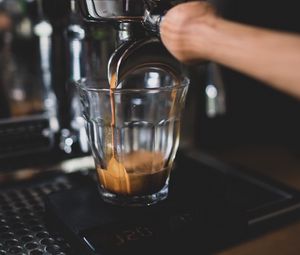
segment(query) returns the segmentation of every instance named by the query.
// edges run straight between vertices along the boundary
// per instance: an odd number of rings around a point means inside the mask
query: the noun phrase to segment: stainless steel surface
[[[41,254],[46,255],[54,254],[61,255],[70,254],[70,246],[60,236],[49,233],[45,225],[44,216],[44,208],[43,197],[49,193],[64,189],[69,189],[72,185],[66,177],[62,176],[60,176],[53,178],[47,178],[37,183],[29,183],[11,186],[7,188],[1,188],[0,199],[0,255],[20,254],[37,255]]]
[[[139,70],[142,69],[150,72],[153,68],[161,71],[168,74],[168,75],[175,84],[181,82],[183,70],[181,65],[168,53],[162,44],[157,38],[153,37],[154,38],[145,38],[131,42],[123,43],[112,55],[108,64],[108,79],[110,84],[115,83],[117,88],[121,88],[125,89],[127,83],[125,82],[127,77]],[[143,88],[142,86],[149,84],[147,83],[141,84],[139,88]],[[129,86],[132,84],[128,84]]]
[[[144,12],[144,0],[127,0],[123,1],[117,0],[79,0],[84,15],[89,19],[102,20],[121,20],[123,21],[142,20]]]
[[[60,143],[60,147],[65,153],[70,154],[74,151],[74,145],[79,144],[81,151],[87,153],[89,150],[87,137],[84,125],[84,121],[81,115],[81,111],[80,102],[76,89],[73,82],[79,80],[85,76],[85,70],[84,66],[86,63],[86,57],[84,44],[86,39],[86,33],[82,22],[77,12],[77,5],[75,0],[71,0],[71,6],[70,21],[66,29],[66,37],[68,48],[69,79],[67,92],[70,98],[69,105],[68,120],[66,126],[61,130]]]
[[[177,76],[181,76],[182,72],[181,66],[178,63],[167,51],[161,43],[155,30],[161,17],[170,7],[179,1],[159,1],[151,0],[147,1],[141,0],[128,0],[124,1],[116,0],[111,1],[103,0],[81,0],[79,2],[83,16],[89,21],[94,21],[99,23],[104,22],[108,27],[113,23],[117,31],[115,40],[116,46],[116,50],[112,54],[108,64],[108,81],[110,85],[120,88],[120,81],[125,80],[125,76],[130,74],[142,67],[145,69],[150,68],[159,68],[171,74],[176,81]],[[182,80],[181,77],[177,79]]]
[[[151,13],[151,11],[146,9],[145,11],[144,20],[145,27],[147,27],[147,29],[155,33],[159,34],[160,32],[160,24],[163,18],[163,16],[159,14],[157,14],[155,15]]]
[[[39,21],[34,25],[33,29],[33,33],[38,37],[39,49],[39,59],[41,74],[41,80],[44,87],[44,93],[43,98],[45,109],[49,115],[50,121],[50,126],[56,133],[59,129],[59,124],[57,114],[58,114],[57,105],[57,100],[55,92],[53,91],[52,82],[52,67],[51,63],[52,49],[52,39],[51,37],[53,32],[53,28],[49,21],[44,17],[43,9],[42,4],[42,0],[37,0],[38,13]]]
[[[169,9],[173,6],[182,2],[186,2],[184,0],[127,0],[123,1],[119,0],[79,0],[82,12],[85,18],[89,20],[98,21],[106,21],[129,22],[143,22],[146,27],[151,31],[157,33],[159,30],[159,25],[161,18],[165,13]]]
[[[0,255],[24,254],[29,255],[46,255],[55,254],[57,255],[74,254],[70,249],[70,247],[59,234],[49,232],[49,228],[45,224],[44,198],[47,194],[58,191],[71,188],[76,184],[68,174],[81,170],[90,169],[94,167],[94,163],[92,157],[83,157],[64,161],[56,165],[22,169],[15,171],[0,174]]]

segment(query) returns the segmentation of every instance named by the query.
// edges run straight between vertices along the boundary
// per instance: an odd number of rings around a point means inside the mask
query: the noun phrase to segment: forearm
[[[300,37],[296,35],[272,31],[264,29],[254,28],[244,25],[237,24],[219,19],[218,18],[213,28],[204,28],[208,40],[207,47],[207,58],[211,60],[219,63],[249,75],[266,83],[278,89],[300,98]]]
[[[213,9],[210,5],[204,2],[194,2],[180,5],[170,10],[164,19],[161,26],[161,36],[162,40],[171,53],[180,60],[187,63],[199,62],[199,60],[204,59],[214,61],[249,75],[287,93],[300,98],[300,36],[253,27],[232,22],[219,18],[214,14]]]

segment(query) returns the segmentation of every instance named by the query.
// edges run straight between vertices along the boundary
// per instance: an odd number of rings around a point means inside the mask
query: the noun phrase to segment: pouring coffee
[[[107,80],[92,80],[88,78],[78,83],[85,118],[87,122],[87,129],[99,179],[99,186],[100,194],[105,201],[116,204],[139,206],[153,204],[165,199],[168,194],[168,181],[179,142],[180,114],[183,107],[188,85],[188,79],[184,77],[183,69],[180,63],[173,58],[164,47],[155,31],[148,21],[152,6],[158,7],[152,0],[149,4],[139,1],[81,1],[81,7],[88,20],[95,22],[104,22],[116,28],[116,48],[107,63]]]

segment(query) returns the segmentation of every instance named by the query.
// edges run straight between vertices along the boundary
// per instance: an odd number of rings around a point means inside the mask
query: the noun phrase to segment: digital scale
[[[191,152],[189,153],[178,153],[176,164],[171,176],[170,191],[168,199],[153,206],[129,208],[110,205],[102,201],[97,190],[96,183],[92,180],[82,187],[53,193],[48,196],[46,202],[46,218],[48,227],[64,236],[74,249],[74,254],[94,255],[141,254],[189,254],[193,251],[203,254],[211,253],[255,236],[293,220],[299,215],[300,205],[300,196],[298,192],[262,176],[233,168],[202,153]]]

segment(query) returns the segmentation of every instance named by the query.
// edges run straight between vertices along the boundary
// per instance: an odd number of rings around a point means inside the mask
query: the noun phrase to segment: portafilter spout
[[[111,87],[119,89],[142,89],[146,83],[142,82],[138,83],[135,82],[135,87],[132,87],[132,83],[129,82],[131,74],[135,74],[135,79],[138,77],[145,77],[150,73],[164,74],[164,77],[168,77],[167,80],[158,82],[159,86],[175,86],[181,82],[183,70],[182,65],[167,51],[158,38],[151,37],[149,38],[144,38],[131,42],[123,43],[112,55],[108,64],[108,80]]]
[[[174,5],[184,1],[157,0],[78,0],[80,5],[81,12],[86,20],[94,22],[105,22],[114,25],[117,31],[116,43],[117,47],[115,51],[112,55],[108,64],[108,80],[111,88],[126,88],[131,85],[125,81],[127,76],[134,73],[139,77],[146,77],[151,70],[153,72],[164,73],[163,77],[169,77],[169,82],[174,83],[181,81],[182,68],[181,64],[168,52],[159,39],[158,27],[162,16],[169,9]]]

